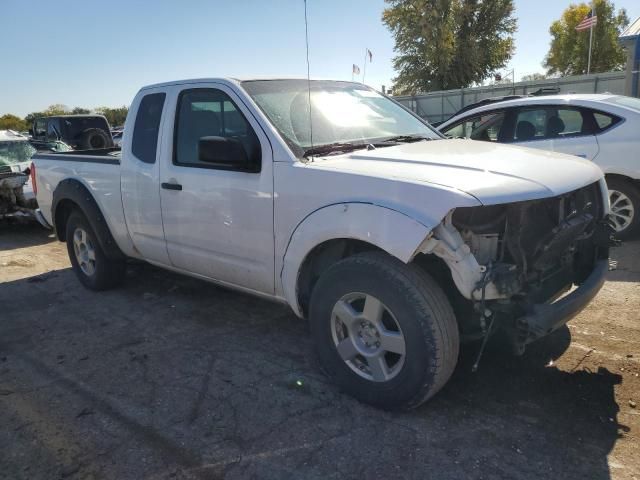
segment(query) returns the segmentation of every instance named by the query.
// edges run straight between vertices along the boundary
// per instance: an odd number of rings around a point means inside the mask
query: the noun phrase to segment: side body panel
[[[175,85],[168,92],[163,126],[164,130],[161,143],[160,183],[181,184],[181,190],[160,189],[160,194],[164,232],[170,261],[173,267],[270,295],[274,295],[273,177],[273,156],[270,142],[264,130],[235,88],[222,82],[204,82],[196,84]],[[177,102],[181,91],[191,89],[210,89],[224,92],[233,102],[251,126],[258,138],[261,150],[261,170],[257,173],[210,168],[173,163],[174,135],[167,132],[174,132]]]
[[[284,296],[298,314],[295,288],[298,270],[311,250],[324,241],[337,238],[357,239],[373,244],[406,262],[410,260],[417,249],[433,227],[437,225],[453,207],[481,205],[479,201],[470,195],[455,189],[438,185],[425,185],[420,183],[337,171],[326,170],[319,166],[298,162],[293,164],[274,163],[275,183],[275,237],[276,271],[281,277],[276,290],[277,296]]]
[[[53,193],[59,182],[65,179],[73,178],[86,187],[92,195],[101,211],[116,242],[124,254],[133,257],[139,257],[134,248],[129,236],[125,220],[120,192],[120,169],[116,159],[110,159],[111,163],[105,163],[105,156],[90,156],[55,154],[41,154],[33,157],[36,168],[36,178],[38,190],[37,198],[39,207],[48,223],[53,225],[53,216],[52,207]]]
[[[639,140],[640,124],[640,114],[636,114],[629,112],[625,121],[596,136],[600,148],[600,152],[595,162],[601,167],[605,174],[615,174],[627,176],[636,180],[640,180],[640,144]]]
[[[160,198],[160,161],[162,157],[162,139],[165,131],[162,125],[167,116],[163,112],[160,122],[155,163],[146,163],[135,157],[132,150],[132,143],[135,125],[141,100],[147,95],[157,93],[163,93],[166,89],[157,89],[146,89],[136,95],[127,117],[123,137],[121,175],[122,202],[127,226],[133,243],[135,247],[145,259],[166,265],[170,264],[167,252],[162,221]],[[171,127],[169,123],[167,135],[171,136]],[[166,99],[164,105],[166,110]]]

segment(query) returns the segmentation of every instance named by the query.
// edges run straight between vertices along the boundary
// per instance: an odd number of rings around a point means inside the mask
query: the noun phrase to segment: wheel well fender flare
[[[301,269],[307,257],[317,246],[329,241],[337,239],[358,240],[375,246],[406,263],[410,262],[435,225],[431,226],[424,224],[405,214],[391,208],[370,203],[350,202],[329,205],[316,210],[303,219],[296,227],[291,235],[282,260],[281,281],[283,295],[296,314],[302,318],[303,312],[298,295],[298,280]]]
[[[53,192],[52,205],[52,216],[57,238],[61,241],[65,241],[67,220],[72,210],[77,209],[81,211],[96,234],[99,243],[107,258],[114,259],[123,259],[125,256],[116,243],[107,224],[106,220],[95,199],[87,187],[77,179],[70,178],[61,181]]]

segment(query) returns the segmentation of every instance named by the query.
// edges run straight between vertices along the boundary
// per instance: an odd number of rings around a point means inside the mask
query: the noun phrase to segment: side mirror
[[[215,136],[207,136],[199,139],[198,148],[198,157],[199,161],[212,164],[224,168],[243,170],[249,171],[253,170],[246,152],[243,145],[238,139]]]

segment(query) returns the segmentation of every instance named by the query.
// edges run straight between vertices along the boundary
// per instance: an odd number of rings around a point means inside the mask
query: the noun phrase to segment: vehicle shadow
[[[0,288],[0,303],[5,306],[0,316],[0,423],[6,427],[0,434],[0,448],[9,460],[5,471],[12,479],[75,475],[117,478],[352,478],[477,479],[610,478],[607,456],[626,427],[618,423],[614,388],[622,379],[605,368],[589,370],[569,345],[571,339],[567,327],[531,346],[523,357],[515,358],[490,347],[485,353],[478,372],[470,373],[478,345],[465,346],[452,379],[436,397],[413,412],[386,412],[364,405],[341,393],[318,369],[306,324],[295,317],[287,308],[142,264],[132,264],[123,288],[97,294],[81,288],[69,268],[34,284],[30,278],[4,283]]]
[[[457,368],[449,383],[432,402],[420,408],[416,415],[434,416],[439,408],[447,412],[456,411],[464,416],[456,422],[450,422],[452,430],[458,434],[447,432],[442,438],[462,461],[471,461],[467,453],[479,449],[485,452],[484,466],[497,474],[498,478],[575,478],[610,479],[608,456],[620,435],[628,431],[628,427],[619,423],[617,417],[619,410],[614,389],[622,380],[621,376],[601,366],[592,370],[582,365],[589,352],[572,353],[567,351],[571,341],[571,332],[566,326],[553,334],[529,346],[523,357],[514,357],[494,345],[487,348],[476,373],[471,373],[478,351],[478,345],[470,344],[463,347]],[[482,439],[488,439],[491,446],[487,448]],[[559,368],[556,362],[561,357],[563,366]]]
[[[44,228],[35,221],[23,222],[16,223],[5,219],[0,221],[0,251],[2,251],[41,245],[55,241],[53,232]]]
[[[640,240],[632,240],[623,242],[621,246],[610,249],[610,258],[616,269],[609,272],[608,279],[612,281],[633,282],[640,282]]]

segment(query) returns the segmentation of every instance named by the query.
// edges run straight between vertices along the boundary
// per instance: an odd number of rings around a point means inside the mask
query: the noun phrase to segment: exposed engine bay
[[[525,344],[538,337],[529,331],[536,326],[522,325],[522,319],[535,310],[536,305],[552,303],[576,285],[581,285],[593,272],[597,262],[608,258],[611,229],[605,217],[606,208],[601,184],[597,182],[580,189],[555,197],[500,205],[462,208],[455,209],[433,232],[421,248],[421,252],[434,254],[442,258],[449,267],[453,281],[460,293],[467,301],[470,314],[458,319],[463,334],[480,337],[486,334],[486,319],[495,319],[498,327],[509,332],[518,349],[522,350]],[[540,330],[549,333],[545,325]]]

